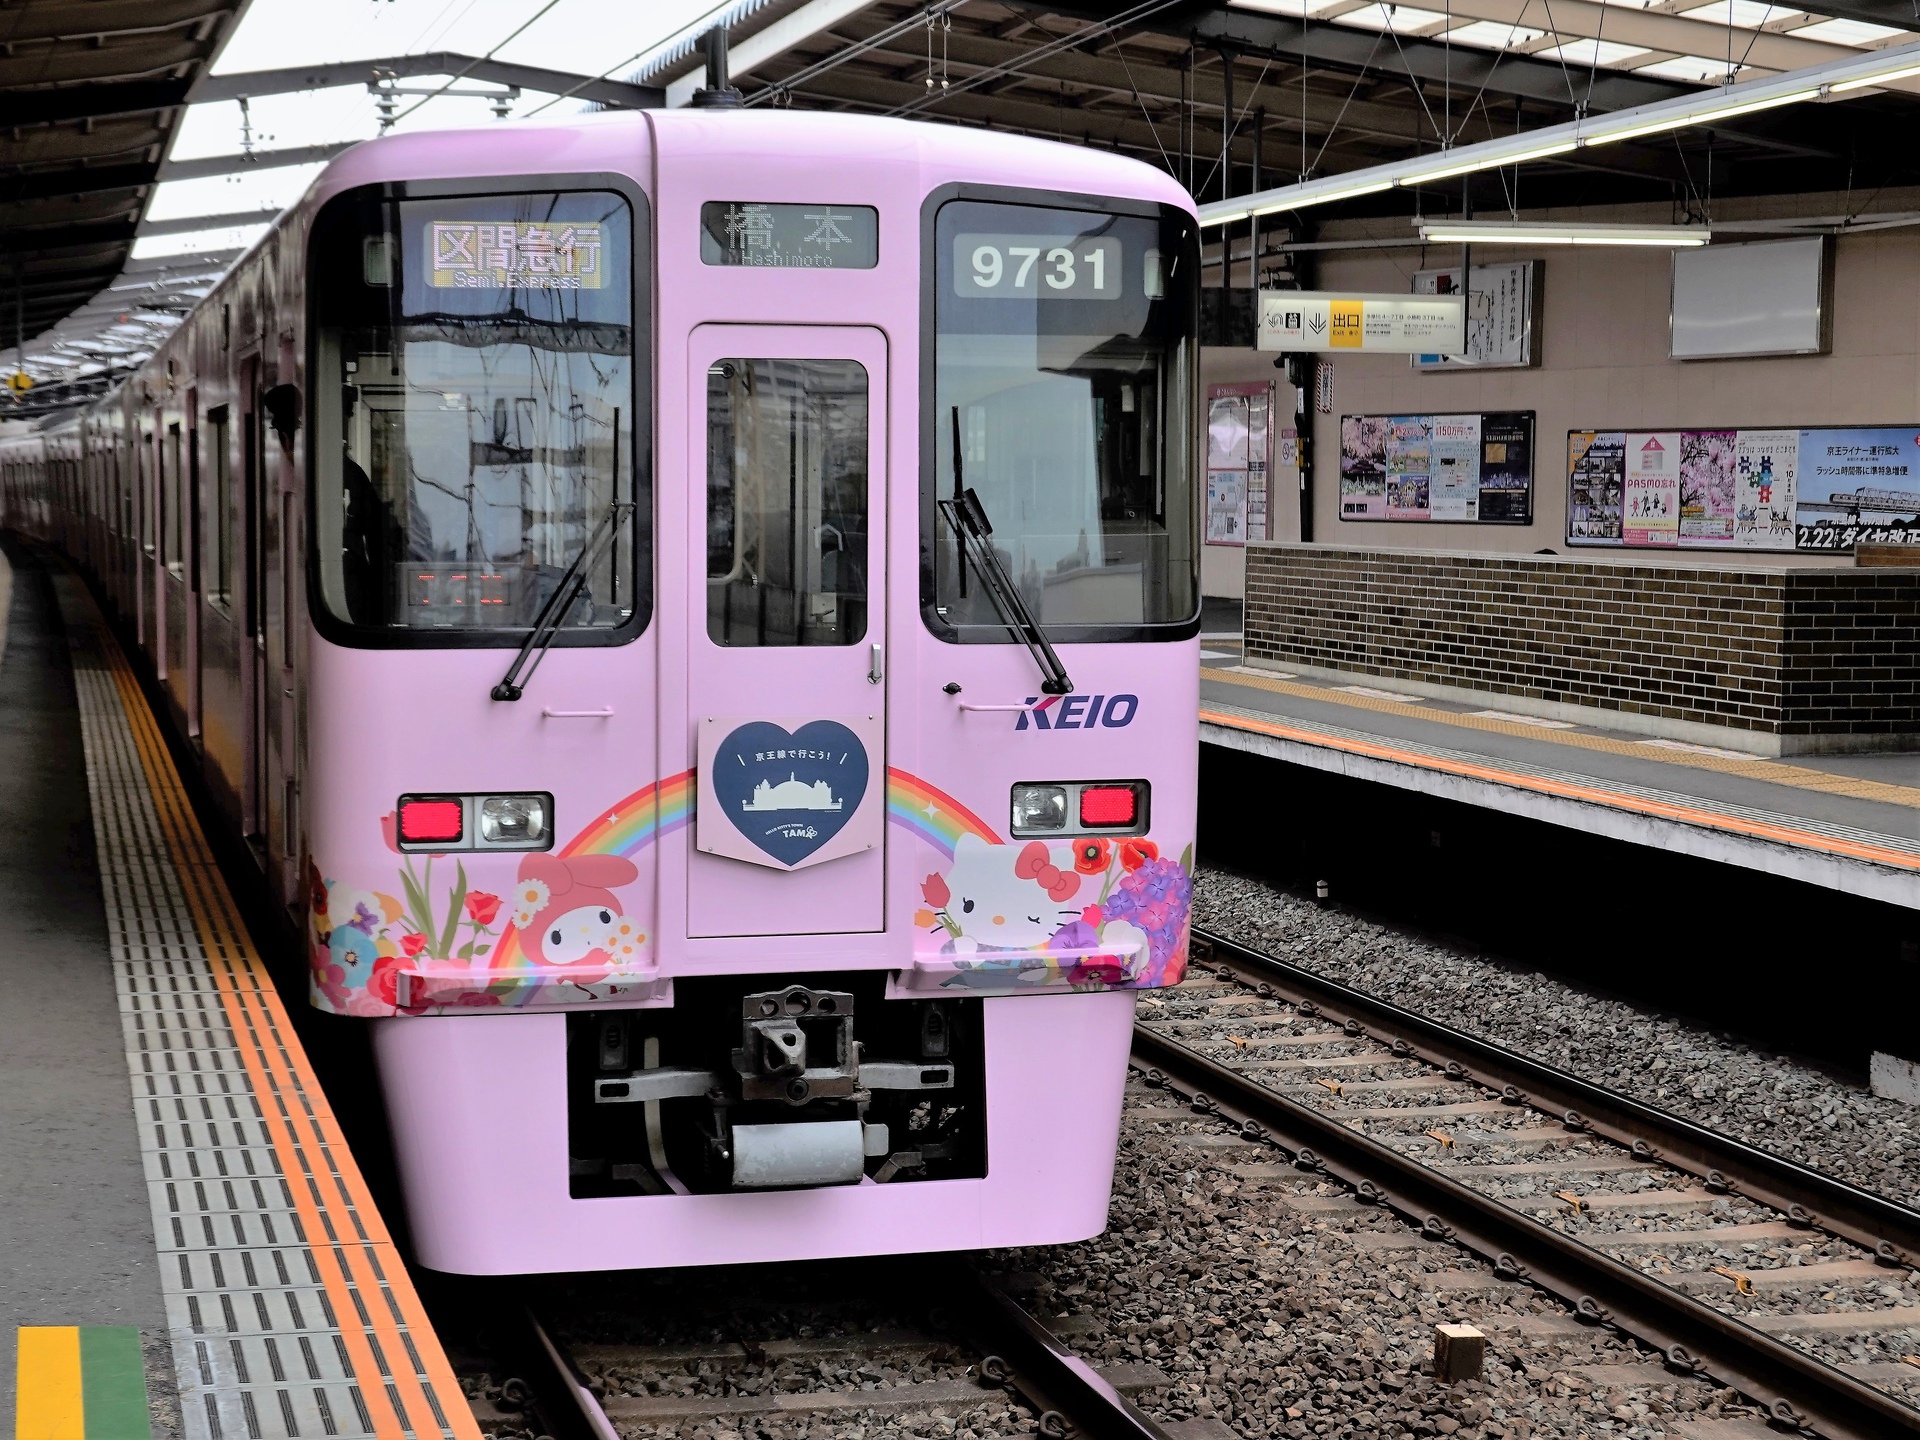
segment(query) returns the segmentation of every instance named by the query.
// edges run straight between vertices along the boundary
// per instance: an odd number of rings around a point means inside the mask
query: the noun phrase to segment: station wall
[[[1332,413],[1312,415],[1318,457],[1313,480],[1313,539],[1318,543],[1360,547],[1515,553],[1575,551],[1600,563],[1725,566],[1725,554],[1570,547],[1566,543],[1566,434],[1572,429],[1674,429],[1696,427],[1797,427],[1853,424],[1920,425],[1920,248],[1912,229],[1894,229],[1836,239],[1832,353],[1823,356],[1680,362],[1668,358],[1669,252],[1611,248],[1506,246],[1476,250],[1476,264],[1532,259],[1544,262],[1541,362],[1536,369],[1419,373],[1398,355],[1321,357],[1332,370]],[[1339,421],[1342,414],[1441,413],[1532,409],[1536,415],[1534,521],[1526,526],[1341,520],[1338,510]],[[1407,293],[1415,272],[1459,263],[1456,247],[1314,251],[1310,289]],[[1860,199],[1835,194],[1717,205],[1721,221],[1795,214],[1832,215],[1860,209]],[[1209,349],[1202,354],[1206,382],[1275,377],[1284,407],[1292,394],[1265,354]],[[1742,567],[1832,567],[1839,556],[1742,553]],[[1321,238],[1396,238],[1406,221],[1378,221],[1327,226]],[[1665,208],[1584,213],[1583,219],[1669,222]],[[1297,503],[1276,505],[1275,541],[1298,539]],[[1876,213],[1920,208],[1920,194],[1885,193],[1872,202]],[[1567,218],[1522,212],[1522,219]]]

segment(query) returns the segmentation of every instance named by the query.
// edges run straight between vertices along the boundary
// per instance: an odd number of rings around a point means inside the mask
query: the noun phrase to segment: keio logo
[[[1106,728],[1124,728],[1132,723],[1138,708],[1138,697],[1132,694],[1096,695],[1071,694],[1066,696],[1028,697],[1014,727],[1016,731],[1030,729],[1051,730],[1092,729],[1099,725]]]

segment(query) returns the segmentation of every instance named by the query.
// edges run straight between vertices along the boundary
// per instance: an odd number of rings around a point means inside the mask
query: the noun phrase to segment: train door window
[[[868,377],[865,368],[851,360],[737,358],[718,361],[708,369],[707,544],[708,635],[718,645],[747,647],[857,644],[867,634],[868,558]]]
[[[395,199],[385,187],[336,196],[316,220],[310,247],[315,341],[313,488],[308,540],[315,558],[315,619],[325,633],[346,642],[519,645],[553,598],[584,569],[585,583],[558,621],[554,644],[605,643],[639,633],[651,599],[649,441],[644,412],[645,288],[633,284],[647,227],[633,222],[641,196],[604,189]]]
[[[229,407],[222,405],[208,411],[210,485],[213,520],[212,575],[208,587],[210,601],[224,608],[231,609],[233,594],[234,538],[233,514],[236,502],[232,489],[232,469],[230,461],[231,426]]]
[[[162,452],[162,498],[161,503],[164,531],[164,562],[169,572],[177,577],[183,574],[184,538],[182,482],[184,457],[181,428],[178,422],[168,425]]]
[[[151,435],[136,431],[133,447],[137,536],[142,553],[149,557],[154,555],[156,542],[155,503],[149,486],[151,441]]]
[[[199,591],[205,588],[203,549],[205,493],[202,481],[200,431],[197,423],[188,428],[186,439],[187,453],[187,499],[185,519],[187,528],[187,548],[185,572],[189,579],[190,588]],[[197,403],[190,393],[189,410],[197,409]]]

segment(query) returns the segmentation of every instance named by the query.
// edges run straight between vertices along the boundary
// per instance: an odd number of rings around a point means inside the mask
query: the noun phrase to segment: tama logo
[[[1091,729],[1097,726],[1108,728],[1124,728],[1132,723],[1138,708],[1138,697],[1132,694],[1098,695],[1090,696],[1076,693],[1064,696],[1028,697],[1014,727],[1016,731],[1030,729],[1051,730]]]

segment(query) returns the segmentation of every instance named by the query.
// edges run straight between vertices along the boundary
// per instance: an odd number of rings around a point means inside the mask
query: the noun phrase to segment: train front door
[[[887,350],[884,335],[870,328],[707,325],[690,336],[689,409],[691,489],[687,613],[689,719],[697,758],[697,804],[688,873],[688,934],[697,937],[874,932],[884,929],[886,449]]]

